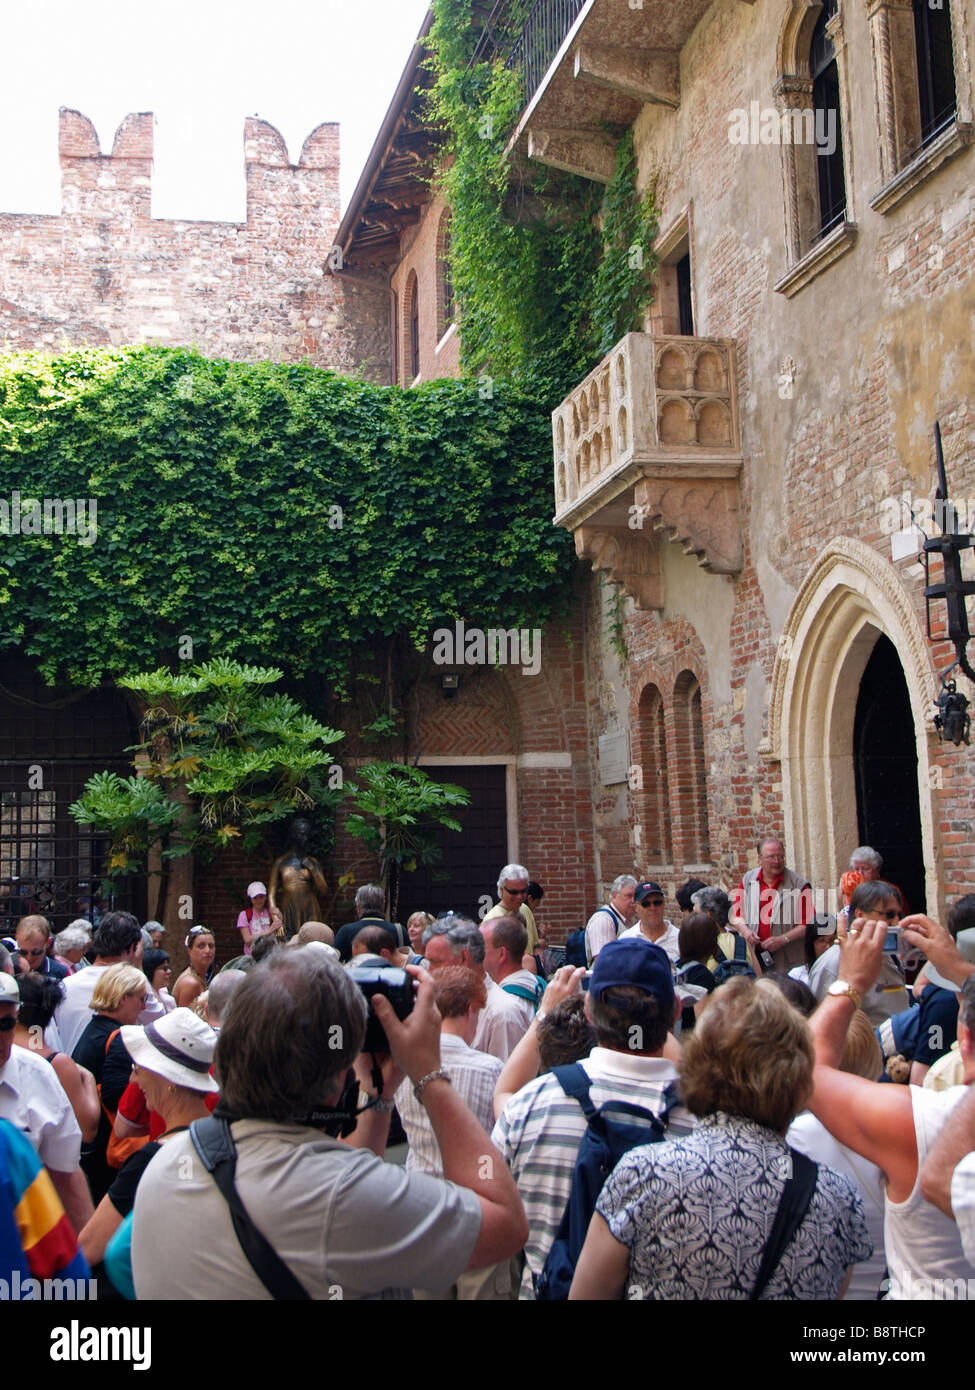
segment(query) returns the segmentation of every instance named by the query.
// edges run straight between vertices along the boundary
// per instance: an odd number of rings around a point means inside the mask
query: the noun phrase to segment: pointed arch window
[[[640,760],[643,780],[639,818],[644,830],[643,848],[648,864],[665,865],[672,863],[672,835],[670,794],[666,742],[665,713],[663,698],[657,686],[650,684],[644,688],[640,698],[638,728],[640,743]]]
[[[451,238],[449,210],[444,210],[438,229],[437,257],[438,295],[438,341],[455,320],[455,301],[451,265]]]
[[[680,825],[682,858],[684,863],[703,864],[710,862],[710,847],[707,796],[707,776],[701,688],[699,680],[691,671],[685,670],[679,675],[675,685],[673,701],[677,756],[676,760],[675,813]]]
[[[418,283],[415,274],[412,279],[409,298],[409,326],[408,341],[409,363],[409,382],[414,381],[420,372],[419,327],[419,306]]]

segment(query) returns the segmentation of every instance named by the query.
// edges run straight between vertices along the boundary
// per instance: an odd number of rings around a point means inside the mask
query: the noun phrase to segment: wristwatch
[[[853,1002],[855,1008],[859,1008],[862,1002],[860,994],[856,991],[852,985],[845,981],[837,980],[829,986],[827,993],[831,996],[840,997],[849,997]]]

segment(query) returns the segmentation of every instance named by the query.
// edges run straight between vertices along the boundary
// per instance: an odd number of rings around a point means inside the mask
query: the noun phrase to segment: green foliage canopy
[[[652,297],[657,216],[653,182],[641,196],[637,190],[637,164],[631,130],[610,132],[618,139],[614,175],[605,190],[583,178],[563,174],[513,155],[506,147],[524,105],[521,75],[498,60],[472,62],[476,31],[471,0],[434,0],[435,19],[429,38],[434,85],[430,99],[431,114],[443,133],[446,157],[439,181],[451,211],[450,250],[452,281],[461,308],[463,361],[467,370],[531,383],[542,404],[551,409],[581,380],[625,333],[640,326],[641,314]]]
[[[459,618],[481,626],[532,626],[554,616],[566,598],[571,539],[551,525],[550,424],[529,391],[499,384],[488,394],[475,384],[442,380],[408,391],[346,379],[306,365],[248,364],[206,359],[191,351],[141,347],[0,358],[0,505],[0,533],[12,525],[14,500],[81,499],[97,504],[97,532],[89,545],[79,535],[21,531],[3,536],[0,557],[0,647],[15,646],[34,657],[48,682],[93,686],[128,672],[176,665],[188,636],[194,661],[223,656],[259,665],[273,661],[294,677],[324,680],[343,698],[356,655],[404,631],[422,649],[435,627]]]

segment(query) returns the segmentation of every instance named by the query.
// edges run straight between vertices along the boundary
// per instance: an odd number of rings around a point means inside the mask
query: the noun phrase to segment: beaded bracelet
[[[434,1080],[441,1079],[445,1080],[448,1084],[452,1084],[450,1075],[444,1068],[440,1068],[421,1078],[414,1086],[413,1090],[415,1098],[419,1101],[421,1100],[422,1092],[427,1085]]]

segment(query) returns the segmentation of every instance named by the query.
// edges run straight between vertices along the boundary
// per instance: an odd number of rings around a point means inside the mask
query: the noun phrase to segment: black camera
[[[389,1045],[383,1028],[373,1011],[371,1003],[372,996],[379,994],[387,998],[399,1019],[404,1020],[412,1010],[414,1003],[414,980],[405,970],[392,966],[378,966],[371,964],[350,967],[349,974],[364,995],[369,1005],[365,1038],[362,1052],[384,1053],[389,1051]]]

